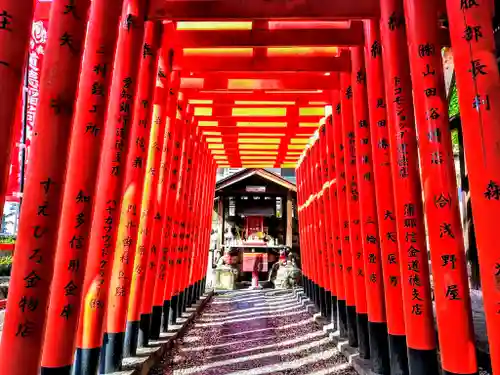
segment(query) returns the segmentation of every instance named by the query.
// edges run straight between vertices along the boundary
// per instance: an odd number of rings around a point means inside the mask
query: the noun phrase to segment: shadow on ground
[[[186,374],[223,375],[258,375],[263,374],[284,375],[299,374],[320,375],[333,374],[346,375],[357,374],[329,339],[327,334],[318,328],[313,319],[302,304],[298,302],[290,292],[277,290],[239,290],[218,294],[197,319],[184,337],[177,342],[176,349],[167,355],[150,371],[149,375]]]

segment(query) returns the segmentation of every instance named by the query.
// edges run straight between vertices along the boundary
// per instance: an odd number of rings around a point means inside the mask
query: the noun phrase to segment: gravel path
[[[257,375],[262,374],[285,375],[297,374],[322,375],[332,374],[345,375],[355,375],[356,373],[330,341],[325,333],[319,330],[311,317],[289,292],[270,290],[245,290],[224,293],[215,297],[183,338],[179,340],[177,347],[171,354],[163,358],[158,365],[150,371],[150,375],[189,374],[218,375]]]

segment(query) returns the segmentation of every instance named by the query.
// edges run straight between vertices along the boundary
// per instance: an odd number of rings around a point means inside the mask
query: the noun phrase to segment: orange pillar
[[[386,106],[377,103],[384,103],[385,94],[384,75],[381,54],[376,52],[381,44],[379,22],[374,20],[367,20],[365,24],[365,49],[367,94],[368,98],[373,166],[373,177],[377,207],[378,226],[385,298],[390,364],[391,373],[398,374],[408,374],[408,365],[405,326],[403,309],[401,277],[399,251],[397,240],[397,234],[391,166],[390,139],[388,130]]]
[[[337,181],[338,176],[335,167],[335,153],[333,115],[330,115],[327,120],[326,127],[327,151],[325,157],[328,163],[328,180],[330,184],[329,191],[330,198],[329,205],[330,218],[332,231],[331,232],[331,237],[333,249],[334,274],[336,291],[336,308],[337,314],[335,317],[335,307],[332,307],[334,312],[333,319],[334,325],[334,329],[339,328],[341,332],[341,336],[345,336],[346,318],[346,298],[342,262],[341,239],[340,234],[338,214]],[[338,91],[334,96],[339,96]]]
[[[19,108],[18,103],[25,70],[27,51],[35,6],[35,2],[31,0],[20,1],[16,0],[0,0],[0,44],[2,48],[0,52],[0,80],[2,87],[0,91],[0,132],[0,174],[0,213],[3,213],[5,195],[7,190],[11,160],[11,152],[13,141],[16,117]]]
[[[46,47],[40,86],[40,94],[36,125],[30,153],[30,167],[28,172],[18,235],[13,261],[15,265],[11,278],[4,326],[0,348],[0,360],[2,371],[8,374],[34,374],[39,371],[50,286],[54,268],[54,258],[69,142],[72,127],[73,113],[87,21],[87,12],[91,1],[85,0],[75,1],[72,11],[67,11],[67,2],[63,0],[53,1],[51,10],[50,33]],[[14,52],[11,57],[1,57],[2,61],[13,64],[12,69],[19,67],[21,71],[13,71],[8,75],[0,77],[7,79],[7,87],[2,86],[1,103],[2,129],[12,126],[12,116],[3,111],[10,102],[15,109],[19,91],[15,75],[22,74],[22,62],[15,60],[25,57],[25,21],[20,9],[31,19],[32,7],[21,1],[28,9],[14,7],[9,2],[4,9],[0,8],[0,40],[2,44],[2,55]],[[71,281],[65,289],[57,292],[67,296],[80,287]],[[0,137],[8,136],[5,153],[10,156],[10,135],[2,130]],[[13,18],[6,18],[7,11],[18,17],[19,23]],[[4,50],[15,42],[20,43],[11,51]],[[4,72],[5,64],[0,63],[0,72]],[[3,25],[13,30],[1,29]],[[4,92],[13,99],[6,99]],[[0,184],[3,184],[3,169]],[[11,162],[8,156],[6,163]],[[11,88],[11,92],[3,91]],[[4,197],[0,196],[1,203]]]
[[[326,298],[326,316],[329,321],[336,322],[337,312],[337,295],[335,279],[335,274],[334,249],[333,242],[334,244],[333,231],[331,217],[332,216],[331,209],[330,179],[329,170],[328,145],[328,140],[326,134],[326,129],[327,125],[326,123],[320,127],[319,135],[321,172],[320,175],[320,185],[322,188],[321,216],[322,228],[322,233],[324,244],[324,249],[326,260],[324,270],[327,279],[328,287]]]
[[[165,129],[166,95],[168,84],[168,76],[160,66],[157,75],[150,134],[149,149],[148,153],[141,207],[141,213],[135,255],[130,293],[130,299],[127,314],[126,344],[129,345],[127,353],[135,356],[137,346],[143,346],[145,337],[149,337],[149,320],[141,322],[141,305],[144,293],[148,293],[145,286],[149,258],[153,249],[150,246],[151,227],[154,219],[153,204],[154,200],[157,195],[157,190],[159,175],[157,171],[159,169]],[[161,57],[161,49],[157,52]],[[141,153],[145,146],[142,145]]]
[[[169,324],[175,322],[177,309],[177,297],[172,298],[172,284],[175,266],[173,250],[174,243],[177,236],[175,225],[177,219],[176,212],[179,208],[175,206],[176,199],[180,186],[181,162],[185,145],[185,140],[187,133],[187,129],[184,122],[186,115],[186,101],[182,93],[179,93],[178,97],[176,113],[174,120],[175,122],[174,139],[169,167],[169,176],[168,191],[164,215],[164,224],[162,230],[161,248],[164,253],[158,271],[158,277],[161,281],[156,283],[154,293],[153,306],[163,306],[163,331],[166,332]]]
[[[339,306],[339,315],[340,331],[341,335],[346,334],[351,347],[358,347],[358,339],[356,317],[356,304],[354,292],[353,275],[353,270],[350,240],[350,226],[347,207],[347,182],[344,162],[345,158],[345,146],[342,131],[342,116],[343,104],[341,100],[341,93],[334,90],[332,100],[333,111],[334,143],[337,197],[339,224],[339,229],[341,248],[342,267],[346,299],[345,318],[340,314],[344,313],[342,306]]]
[[[357,159],[356,139],[354,129],[353,96],[352,81],[350,73],[340,73],[341,88],[342,118],[342,130],[344,150],[344,156],[346,187],[347,211],[348,215],[346,219],[349,223],[349,239],[351,251],[353,270],[352,276],[354,282],[354,286],[356,309],[356,319],[358,340],[360,356],[365,359],[369,358],[368,313],[366,294],[364,261],[361,234],[359,191],[359,187],[357,179],[357,164],[361,161]]]
[[[354,129],[356,141],[357,177],[359,193],[361,230],[364,256],[366,290],[368,313],[368,328],[370,344],[370,356],[374,373],[384,374],[390,372],[388,349],[386,314],[384,299],[384,280],[382,272],[382,263],[377,215],[377,206],[373,173],[373,163],[368,105],[365,62],[363,52],[363,47],[352,47],[351,50],[354,111]]]
[[[168,219],[169,206],[167,204],[169,195],[171,194],[170,184],[173,160],[173,153],[174,145],[177,139],[176,116],[178,93],[180,82],[179,72],[172,72],[168,91],[166,121],[166,128],[164,136],[164,147],[162,151],[162,155],[159,172],[159,184],[154,206],[154,219],[151,235],[151,256],[150,263],[156,261],[155,267],[148,267],[148,272],[146,278],[145,290],[152,291],[145,294],[142,303],[142,314],[145,318],[150,320],[150,337],[158,340],[160,333],[163,302],[163,292],[165,288],[166,276],[167,249],[162,244],[163,239],[162,230],[169,224]]]
[[[152,125],[151,131],[146,180],[143,195],[141,222],[139,229],[139,238],[137,244],[136,257],[142,253],[140,249],[144,249],[144,253],[138,260],[138,265],[143,272],[136,278],[137,282],[131,286],[139,292],[134,294],[138,301],[136,306],[128,310],[128,320],[138,319],[139,323],[139,330],[138,345],[142,347],[148,345],[150,332],[150,315],[152,304],[152,292],[156,275],[159,249],[153,237],[155,224],[162,220],[155,204],[162,199],[164,188],[164,166],[162,162],[163,155],[166,151],[168,136],[167,102],[169,82],[169,75],[165,73],[165,68],[160,57]],[[169,28],[169,24],[163,26]]]
[[[312,148],[312,154],[314,159],[314,163],[312,173],[312,178],[311,182],[315,196],[313,205],[314,219],[314,226],[315,252],[317,260],[316,265],[318,274],[319,294],[318,307],[323,316],[327,315],[327,306],[329,284],[326,271],[326,264],[327,262],[325,241],[323,235],[323,203],[323,191],[321,181],[322,173],[322,161],[320,158],[320,151],[322,144],[319,134],[321,131],[321,127],[318,132],[318,136]]]
[[[478,370],[474,345],[470,345],[475,340],[472,323],[469,288],[462,229],[458,201],[457,187],[448,117],[448,102],[445,91],[443,68],[441,54],[441,46],[438,39],[438,11],[436,2],[405,0],[405,8],[410,66],[413,79],[415,113],[419,140],[420,162],[423,182],[424,203],[431,257],[439,341],[439,350],[443,370],[450,374],[476,374]]]
[[[77,100],[68,161],[67,174],[61,212],[60,227],[57,241],[55,270],[51,288],[51,297],[49,306],[42,361],[43,373],[70,373],[75,351],[75,341],[83,289],[82,287],[86,265],[95,188],[104,132],[104,122],[108,101],[118,29],[119,18],[124,0],[115,1],[93,1],[90,10],[87,37]],[[72,293],[66,293],[67,284],[77,286]],[[75,239],[79,240],[78,246],[73,246]]]
[[[493,219],[500,208],[500,153],[497,146],[500,141],[500,83],[495,42],[492,26],[493,12],[492,2],[484,0],[467,2],[448,0],[447,5],[457,84],[466,156],[474,218],[474,225],[477,242],[482,286],[492,368],[494,373],[500,373],[500,337],[497,333],[500,327],[500,291],[498,287],[498,277],[500,273],[500,257],[496,248],[498,227]]]
[[[141,57],[144,29],[143,15],[144,10],[137,0],[126,0],[123,6],[118,36],[110,95],[110,102],[108,107],[98,180],[95,192],[96,197],[93,210],[92,227],[89,244],[89,251],[84,283],[84,300],[81,311],[77,343],[77,353],[82,354],[76,358],[75,367],[82,374],[92,374],[96,372],[100,350],[103,340],[103,323],[106,310],[111,276],[111,266],[113,261],[120,207],[120,196],[125,174],[125,162],[128,151],[129,130],[132,125],[132,116],[136,93],[139,64]],[[102,371],[106,360],[109,369],[109,357],[101,359]],[[113,294],[121,291],[113,290]]]
[[[141,201],[147,162],[147,153],[149,146],[150,129],[153,107],[153,97],[158,66],[158,53],[162,23],[150,21],[145,23],[145,31],[141,54],[137,93],[133,110],[133,118],[124,170],[125,177],[120,200],[121,210],[115,247],[115,255],[109,293],[105,335],[109,338],[104,347],[110,366],[105,369],[105,373],[113,372],[120,370],[122,357],[127,357],[135,354],[138,334],[137,325],[128,326],[126,321],[128,304],[131,294],[131,284],[141,209]]]
[[[403,0],[381,0],[381,24],[382,45],[372,46],[372,54],[383,55],[386,88],[386,103],[382,97],[377,106],[387,107],[395,202],[395,211],[394,215],[397,225],[397,237],[399,246],[402,275],[404,313],[407,338],[409,369],[410,374],[437,374],[436,342],[430,290],[429,269],[422,204],[422,194],[420,186],[420,175],[416,135],[414,123],[414,111],[412,103],[412,86],[408,59],[403,4]]]
[[[175,204],[178,208],[177,213],[177,237],[175,240],[173,249],[174,253],[174,258],[176,265],[172,282],[172,288],[173,292],[177,297],[177,316],[181,316],[184,310],[185,292],[185,287],[184,283],[185,279],[187,260],[186,254],[189,248],[188,227],[190,218],[190,214],[188,209],[190,196],[193,190],[194,171],[193,166],[194,138],[192,116],[192,108],[188,105],[186,116],[184,123],[187,133],[185,139],[184,149],[181,164],[181,177],[180,186]]]

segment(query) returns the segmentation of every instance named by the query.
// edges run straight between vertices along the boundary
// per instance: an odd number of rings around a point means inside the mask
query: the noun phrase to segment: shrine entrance
[[[218,239],[214,254],[214,266],[220,263],[219,259],[225,256],[227,262],[238,271],[236,281],[241,286],[249,285],[253,274],[257,271],[259,281],[268,281],[269,273],[281,256],[290,255],[300,262],[300,252],[298,228],[298,221],[296,209],[297,199],[295,184],[272,172],[262,169],[249,168],[241,171],[229,177],[219,181],[216,185],[214,207],[217,213],[217,220],[214,224],[213,229]]]

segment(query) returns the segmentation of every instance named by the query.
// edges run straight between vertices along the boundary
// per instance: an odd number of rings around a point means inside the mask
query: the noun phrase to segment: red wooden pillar
[[[431,301],[428,262],[422,207],[422,198],[417,147],[412,100],[412,87],[408,60],[403,5],[403,0],[381,0],[381,26],[382,46],[371,46],[372,54],[383,55],[387,105],[383,98],[376,105],[387,108],[395,202],[395,215],[396,223],[402,274],[403,299],[410,374],[437,374],[437,367],[435,335]]]
[[[314,255],[313,251],[314,247],[312,238],[313,234],[311,230],[311,206],[312,194],[310,184],[311,164],[311,148],[309,147],[306,152],[304,163],[304,185],[306,193],[304,197],[305,201],[305,209],[304,213],[306,217],[306,221],[307,243],[309,278],[309,291],[310,295],[309,298],[313,301],[316,297],[316,289],[315,285],[316,281],[314,259]]]
[[[302,173],[302,169],[303,155],[299,160],[296,168],[297,194],[297,208],[299,228],[300,254],[300,262],[302,273],[302,285],[304,289],[304,293],[308,293],[307,278],[307,257],[306,240],[306,236],[304,228],[305,222],[305,218],[303,214],[303,188]]]
[[[352,276],[354,281],[354,287],[356,307],[356,314],[357,332],[360,356],[363,358],[369,358],[368,313],[367,306],[365,280],[365,274],[361,234],[359,192],[356,167],[358,163],[357,157],[356,142],[354,128],[352,79],[349,73],[340,73],[341,89],[342,119],[342,131],[344,146],[344,158],[346,185],[347,212],[348,216],[344,219],[349,221],[349,239],[351,251],[353,270]]]
[[[356,141],[357,177],[359,192],[361,229],[366,277],[366,291],[368,310],[368,326],[370,345],[370,356],[374,372],[382,374],[390,373],[388,349],[386,314],[384,299],[384,280],[382,272],[382,263],[377,215],[377,209],[373,171],[373,163],[371,143],[370,122],[368,106],[365,63],[363,52],[363,47],[351,47],[354,112],[354,129]]]
[[[151,132],[150,153],[148,159],[148,170],[152,168],[150,184],[151,188],[148,200],[146,202],[146,189],[143,195],[143,212],[148,212],[148,220],[140,233],[138,247],[143,246],[149,254],[144,265],[144,271],[142,285],[142,296],[140,302],[139,333],[138,346],[148,346],[150,335],[152,301],[158,263],[159,246],[158,242],[159,238],[158,230],[161,224],[161,215],[159,211],[159,206],[163,199],[166,190],[165,177],[165,158],[169,140],[170,128],[170,123],[168,115],[169,107],[172,106],[168,87],[172,85],[172,75],[165,72],[165,67],[160,59],[157,87],[158,98],[155,96],[155,104],[153,118],[160,118],[153,125]],[[173,27],[165,23],[164,27]],[[167,28],[164,32],[170,33]]]
[[[314,192],[313,210],[314,220],[313,224],[314,226],[314,245],[316,260],[316,265],[318,277],[319,292],[318,301],[318,306],[323,316],[326,316],[326,303],[328,284],[326,279],[325,268],[326,259],[325,244],[322,235],[323,230],[322,219],[322,201],[323,193],[320,181],[322,172],[321,169],[320,150],[321,146],[319,136],[318,135],[312,147],[313,165],[311,180],[311,184]]]
[[[329,288],[327,295],[326,306],[327,317],[329,321],[336,322],[337,314],[337,296],[335,274],[334,249],[334,232],[332,226],[331,216],[333,216],[331,212],[331,202],[329,170],[328,147],[328,141],[326,135],[326,130],[327,124],[325,123],[320,129],[319,137],[320,141],[320,161],[321,165],[320,184],[323,188],[322,201],[322,214],[323,236],[325,245],[324,250],[326,254],[325,274],[328,280]]]
[[[373,177],[377,210],[378,226],[385,298],[390,363],[391,373],[408,374],[407,350],[403,307],[399,250],[397,240],[397,234],[391,166],[390,139],[388,130],[386,106],[377,103],[385,103],[385,95],[384,74],[381,55],[378,51],[381,45],[379,22],[374,20],[367,20],[365,24],[365,49],[367,94],[368,98],[373,168]]]
[[[306,168],[308,168],[307,153],[303,155],[300,166],[300,180],[301,210],[301,215],[299,219],[299,223],[302,222],[302,231],[301,236],[303,236],[303,245],[304,249],[301,252],[303,259],[303,272],[306,277],[304,286],[306,295],[312,300],[312,284],[311,267],[310,252],[309,239],[307,202],[308,202],[308,191],[306,181]]]
[[[166,96],[168,88],[168,76],[164,72],[163,67],[160,66],[157,74],[150,134],[150,138],[141,207],[141,214],[132,277],[129,306],[127,313],[127,331],[130,335],[130,343],[126,341],[130,345],[131,353],[135,353],[137,345],[143,347],[149,340],[149,318],[141,319],[141,311],[144,294],[149,292],[145,289],[146,277],[148,273],[148,264],[150,256],[156,259],[150,260],[156,263],[157,249],[150,247],[151,241],[151,228],[155,219],[153,207],[154,201],[158,193],[157,189],[158,185],[160,164],[164,138],[165,128]],[[158,54],[161,55],[161,49]]]
[[[328,179],[330,184],[329,191],[330,197],[329,208],[331,225],[332,231],[331,235],[332,239],[334,268],[337,303],[337,320],[333,315],[334,323],[334,329],[342,327],[340,335],[345,336],[346,322],[346,297],[343,272],[342,261],[341,241],[339,225],[338,212],[337,184],[338,178],[335,166],[335,153],[333,115],[330,115],[327,120],[326,127],[327,153],[325,157],[328,164]],[[339,96],[338,92],[333,96]]]
[[[200,269],[198,274],[199,286],[197,297],[205,293],[206,283],[206,274],[208,267],[208,254],[210,241],[212,221],[212,213],[215,194],[216,175],[217,165],[213,159],[209,151],[206,143],[204,143],[204,148],[207,161],[207,176],[206,191],[207,191],[205,203],[204,227],[205,229],[201,250],[201,254]]]
[[[314,295],[313,286],[312,263],[310,240],[309,215],[309,204],[310,192],[307,179],[309,166],[309,156],[310,152],[309,147],[305,153],[301,164],[302,186],[302,192],[303,190],[302,199],[302,209],[304,220],[304,235],[306,246],[306,255],[307,265],[306,269],[307,281],[307,288],[306,292],[311,301]]]
[[[120,370],[122,358],[134,355],[137,347],[138,329],[138,324],[127,325],[127,310],[130,298],[135,299],[131,294],[131,281],[134,270],[134,262],[141,212],[141,202],[147,163],[147,151],[149,147],[150,129],[153,106],[153,97],[158,66],[158,53],[162,23],[149,21],[145,25],[144,40],[142,46],[137,94],[135,100],[132,127],[128,141],[128,152],[124,169],[125,180],[120,199],[121,210],[118,229],[110,288],[111,292],[108,298],[106,333],[108,341],[105,345],[106,357],[111,356],[113,365],[104,371],[113,372]]]
[[[183,137],[181,143],[181,153],[178,174],[178,181],[173,200],[173,206],[171,239],[169,249],[170,252],[168,265],[171,266],[171,272],[167,272],[166,295],[170,296],[172,317],[171,321],[175,324],[177,319],[182,314],[181,309],[183,295],[180,291],[181,287],[180,283],[182,279],[184,266],[182,254],[184,250],[184,240],[186,220],[186,210],[185,197],[188,191],[188,168],[188,160],[192,152],[190,117],[191,117],[190,108],[185,100],[183,106],[183,114],[181,120],[183,127]]]
[[[164,227],[168,225],[166,213],[168,197],[171,191],[169,186],[171,177],[172,151],[174,147],[174,141],[177,139],[176,116],[178,93],[180,82],[180,77],[179,72],[172,72],[168,91],[166,121],[166,127],[164,137],[164,144],[159,171],[159,180],[158,193],[156,196],[154,206],[154,219],[151,236],[151,257],[150,262],[156,261],[155,267],[148,267],[148,272],[146,279],[145,290],[151,291],[145,294],[142,303],[142,314],[146,317],[143,319],[150,319],[150,337],[153,339],[158,339],[160,334],[163,300],[163,292],[165,288],[166,275],[165,273],[167,258],[167,251],[165,247],[162,247],[162,232]],[[156,258],[152,256],[156,254]]]
[[[312,289],[312,299],[316,306],[320,308],[320,276],[318,268],[318,260],[316,226],[315,206],[316,192],[313,183],[316,162],[314,152],[314,143],[308,150],[306,176],[306,182],[309,192],[307,210],[308,218],[309,242],[311,265]]]
[[[35,5],[35,1],[29,0],[22,1],[16,0],[0,0],[0,44],[2,48],[0,52],[0,80],[2,87],[0,91],[0,139],[0,181],[0,213],[3,213],[5,195],[8,184],[16,116],[18,112],[18,102],[24,76],[27,51]]]
[[[419,147],[424,193],[424,207],[427,220],[427,227],[430,246],[439,340],[439,348],[443,371],[454,374],[476,374],[478,370],[474,344],[474,336],[470,306],[470,297],[456,182],[456,178],[447,110],[448,102],[445,91],[444,78],[441,55],[441,46],[438,40],[438,11],[436,2],[405,0],[405,11],[411,72],[413,79],[415,113],[419,139]]]
[[[201,215],[194,213],[198,210],[203,211],[207,204],[205,199],[207,192],[209,182],[207,179],[207,160],[203,151],[203,139],[201,135],[201,132],[197,126],[197,134],[196,136],[198,144],[197,157],[198,162],[196,164],[198,169],[197,174],[198,178],[202,185],[199,188],[194,198],[192,211],[193,215],[191,224],[192,242],[192,246],[191,257],[188,263],[190,266],[188,281],[189,306],[197,301],[196,292],[198,286],[196,276],[196,271],[202,263],[201,244],[200,242],[206,233],[205,233],[200,229],[203,225]],[[213,205],[212,201],[210,216],[212,218]],[[211,233],[212,225],[212,221],[210,221],[210,227],[208,228]],[[211,243],[209,239],[209,251]]]
[[[120,208],[119,197],[123,183],[124,169],[123,163],[127,156],[128,149],[129,129],[132,124],[132,114],[137,83],[138,70],[142,48],[144,29],[143,15],[144,10],[137,0],[127,0],[124,4],[120,23],[110,95],[110,102],[108,107],[98,181],[96,187],[88,259],[84,283],[84,300],[81,311],[77,343],[77,352],[80,348],[82,357],[77,359],[75,366],[82,374],[95,373],[101,345],[103,341],[102,332],[110,284],[112,263]],[[110,357],[101,360],[102,369],[111,367]],[[105,359],[109,363],[104,366]],[[81,358],[81,368],[78,363]]]
[[[162,238],[161,242],[162,256],[162,260],[157,276],[160,281],[156,283],[153,300],[153,306],[163,306],[163,331],[166,332],[170,323],[175,322],[177,309],[177,296],[172,300],[172,283],[175,270],[174,251],[173,247],[177,234],[176,229],[177,211],[179,208],[175,206],[176,198],[180,184],[180,178],[181,162],[185,144],[185,140],[187,133],[187,127],[183,125],[186,114],[186,101],[182,93],[179,93],[178,97],[175,121],[174,139],[171,157],[169,163],[169,176],[168,191],[164,214],[164,224],[162,230]]]
[[[498,227],[493,219],[500,208],[500,154],[497,146],[500,139],[500,117],[498,113],[500,109],[500,83],[496,49],[492,27],[493,9],[490,1],[447,1],[448,15],[458,91],[466,156],[474,218],[474,226],[478,248],[482,287],[492,367],[494,373],[500,372],[500,337],[497,333],[500,326],[500,291],[498,287],[498,278],[500,274],[500,258],[496,247]]]
[[[187,259],[186,254],[189,249],[189,233],[188,228],[190,219],[189,204],[189,200],[193,190],[194,169],[193,168],[194,137],[192,119],[192,108],[188,105],[186,116],[184,123],[187,128],[187,132],[183,154],[181,162],[181,181],[176,200],[176,206],[179,207],[178,212],[177,238],[174,247],[176,263],[176,273],[173,280],[173,291],[178,297],[178,316],[181,316],[184,310],[185,294],[185,278],[187,267]]]
[[[194,165],[196,170],[196,179],[200,185],[198,187],[191,203],[190,209],[193,214],[191,220],[189,229],[191,240],[191,249],[188,260],[189,269],[187,279],[188,290],[187,305],[190,306],[198,300],[196,295],[198,287],[197,271],[202,263],[201,254],[201,240],[204,239],[203,222],[203,214],[206,203],[205,198],[207,190],[207,167],[206,158],[203,151],[203,145],[201,137],[197,128],[196,140],[197,144],[196,153],[196,161]]]
[[[332,100],[333,110],[334,144],[337,194],[339,225],[340,243],[342,263],[341,262],[346,298],[345,317],[341,315],[344,314],[343,307],[339,305],[339,317],[340,331],[341,335],[346,334],[348,338],[350,347],[358,347],[358,342],[356,318],[356,305],[354,293],[352,261],[349,230],[350,226],[347,209],[347,185],[344,161],[345,157],[345,147],[342,132],[342,110],[341,93],[334,90]]]
[[[124,0],[110,1],[94,1],[91,5],[85,55],[83,62],[73,128],[71,136],[71,145],[68,158],[67,174],[61,212],[60,226],[56,249],[56,260],[46,327],[42,365],[44,373],[69,373],[73,362],[76,333],[83,291],[82,287],[86,265],[88,244],[91,227],[92,208],[94,200],[94,193],[104,132],[104,123],[108,99],[108,92],[110,87],[115,48],[117,39],[119,18]],[[66,291],[67,285],[75,285],[74,289],[69,295]],[[78,246],[73,245],[78,239]],[[77,357],[82,353],[78,352]]]
[[[163,190],[163,169],[161,165],[162,156],[167,143],[168,128],[166,115],[169,80],[169,75],[165,73],[165,68],[160,57],[153,113],[146,178],[144,188],[142,205],[141,222],[139,228],[139,235],[136,252],[137,267],[142,271],[132,282],[132,288],[138,292],[131,294],[136,296],[136,301],[131,301],[127,320],[132,321],[139,321],[139,329],[138,344],[140,348],[148,345],[150,332],[150,314],[152,299],[153,282],[156,275],[158,253],[158,249],[153,240],[153,232],[154,224],[161,219],[157,213],[155,205]],[[141,249],[144,249],[144,253],[141,257]],[[149,307],[145,309],[145,302]]]
[[[2,371],[8,374],[38,373],[43,345],[42,345],[51,279],[53,275],[55,250],[66,167],[66,162],[73,117],[73,112],[87,20],[88,0],[75,1],[70,12],[65,0],[54,1],[51,10],[50,34],[46,47],[46,54],[40,83],[41,91],[35,131],[31,147],[30,166],[28,173],[19,230],[14,257],[15,266],[12,273],[0,351]],[[0,34],[2,45],[2,61],[13,64],[12,69],[21,69],[1,76],[7,80],[7,87],[2,83],[2,93],[10,87],[12,99],[7,99],[4,94],[0,95],[2,120],[1,128],[13,126],[11,116],[2,109],[11,104],[16,108],[19,90],[16,86],[16,75],[22,75],[23,62],[15,60],[25,57],[24,24],[21,7],[15,7],[10,2],[0,9]],[[2,132],[1,137],[8,137],[6,148],[2,151],[10,156],[10,132]],[[71,282],[66,289],[58,292],[67,295],[73,293],[78,286]],[[26,17],[31,18],[31,6],[21,2],[28,7],[22,11],[27,12]],[[3,202],[3,169],[2,169],[0,202]],[[6,65],[0,62],[0,72],[4,72]],[[17,18],[6,18],[7,11]],[[13,31],[1,29],[3,24]],[[10,52],[3,48],[14,48]],[[13,53],[10,58],[4,54]],[[5,163],[11,163],[8,156]],[[12,42],[20,44],[14,47]]]

